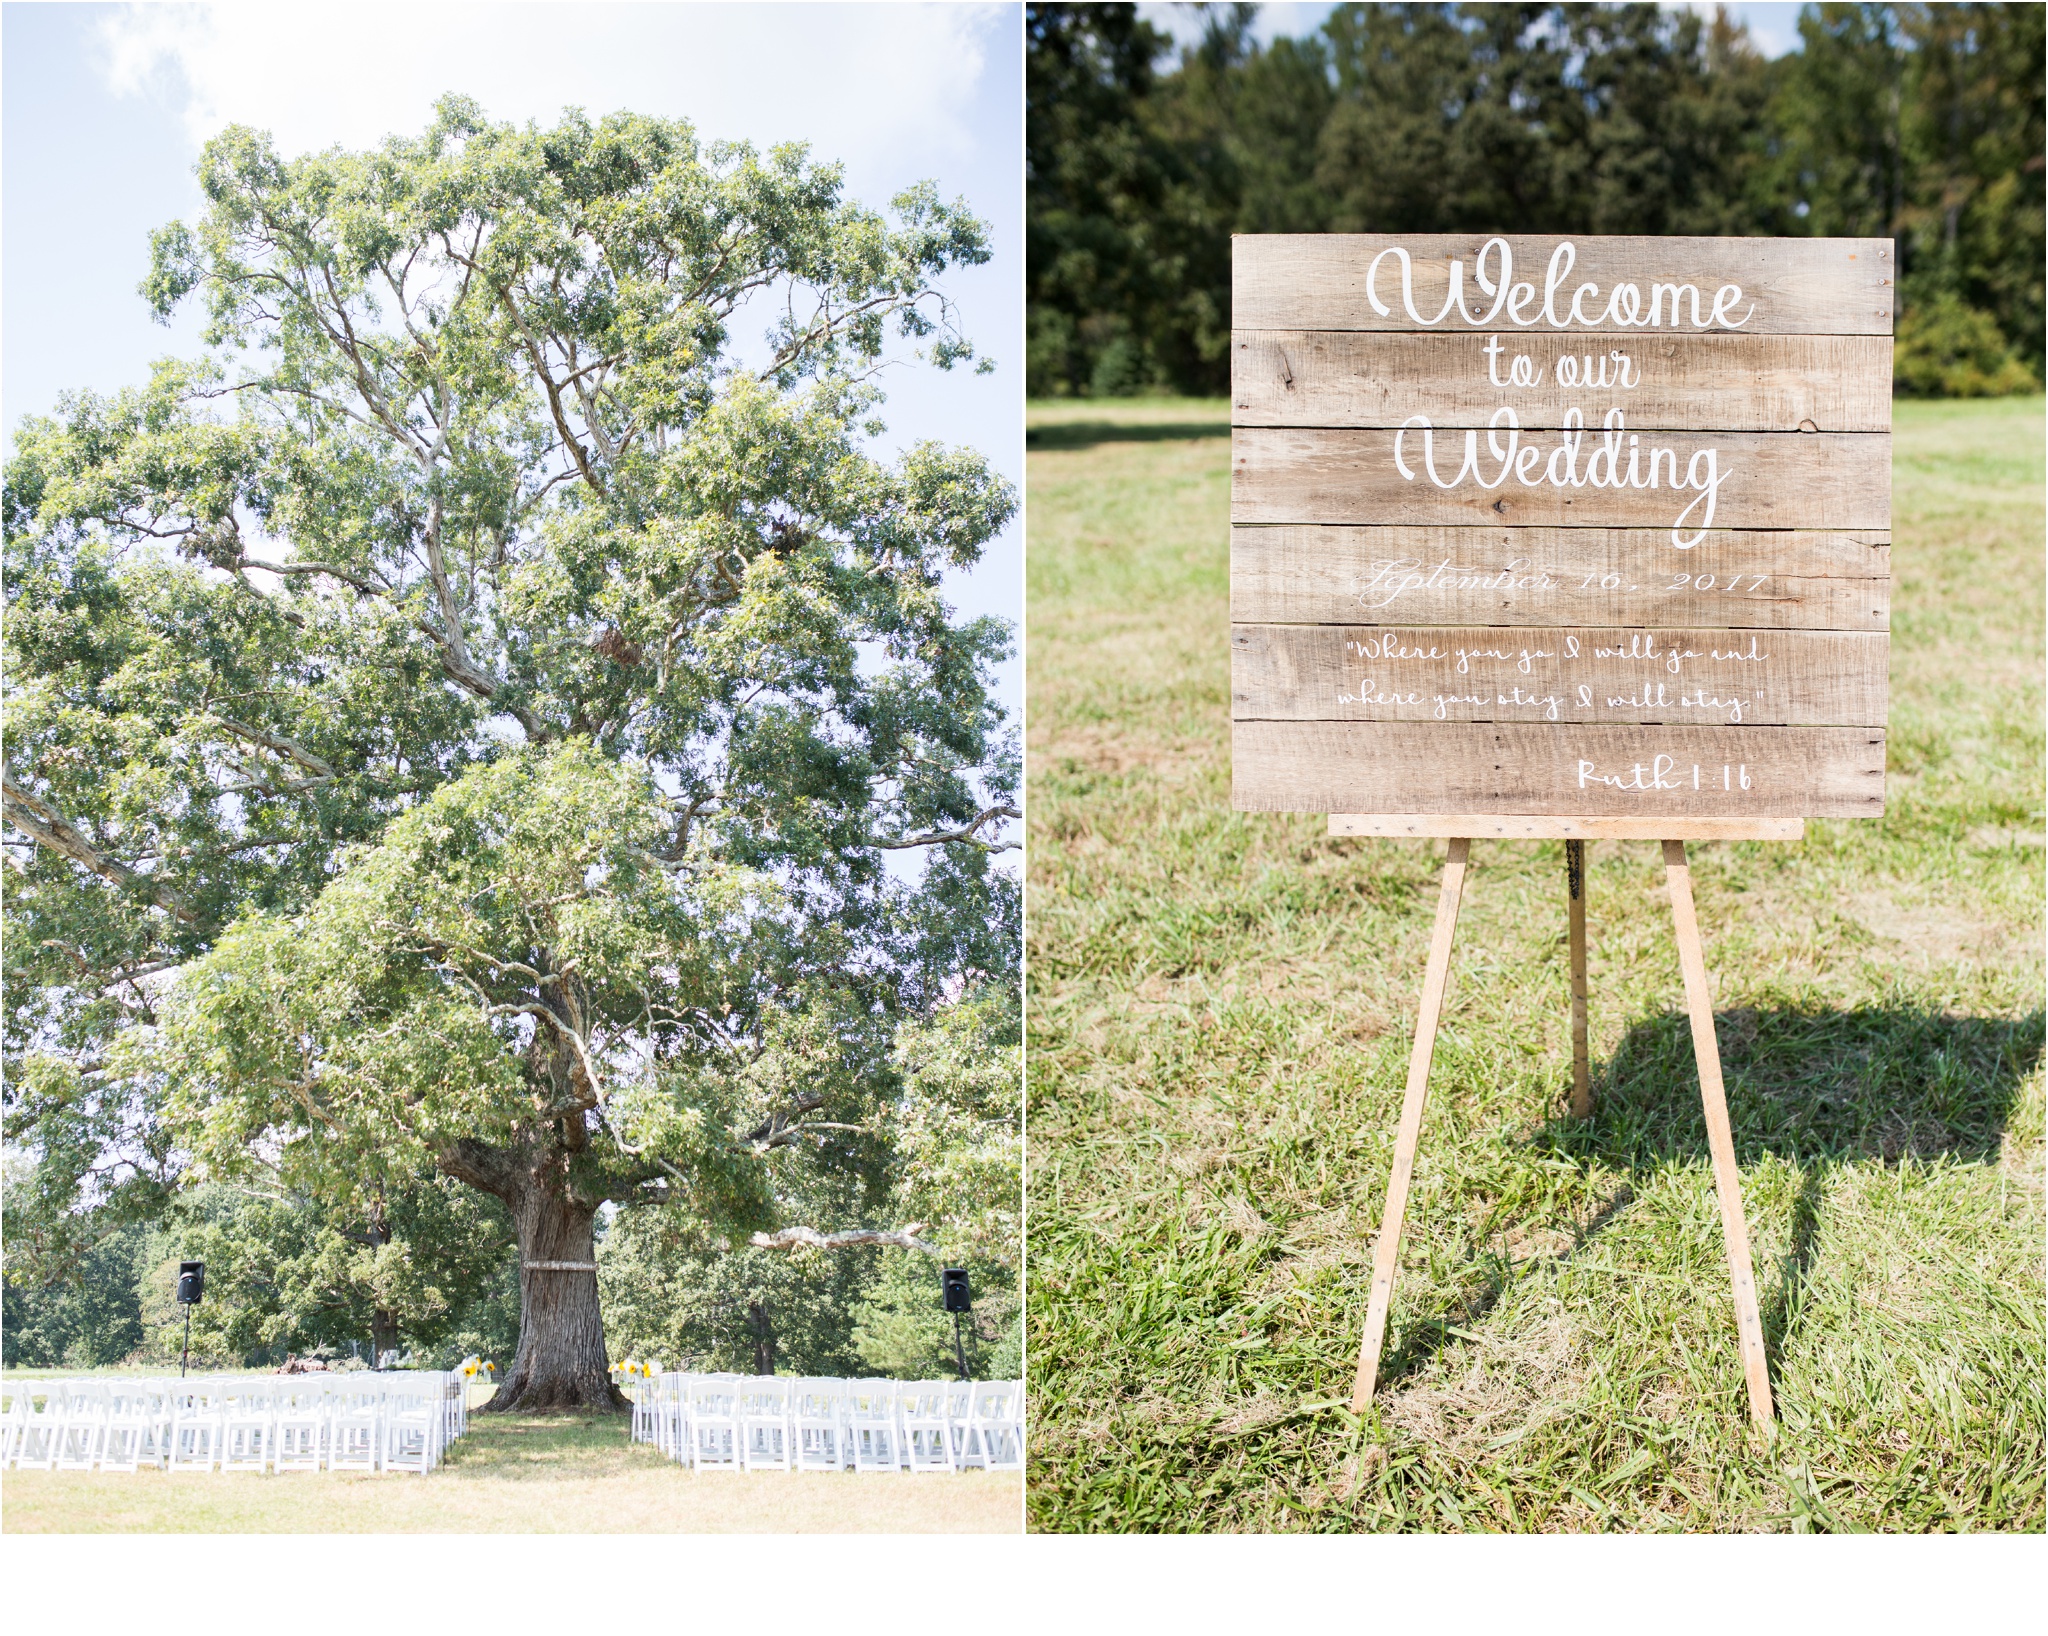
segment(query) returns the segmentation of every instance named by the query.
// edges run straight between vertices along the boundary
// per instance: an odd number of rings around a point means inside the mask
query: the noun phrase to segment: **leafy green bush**
[[[949,1378],[956,1368],[954,1321],[942,1308],[939,1266],[929,1257],[903,1250],[884,1250],[878,1276],[855,1316],[853,1343],[867,1369],[878,1376],[902,1379]],[[977,1379],[1014,1379],[1022,1375],[1022,1304],[1015,1289],[1001,1284],[1005,1269],[969,1261],[974,1310],[961,1320],[960,1342],[970,1376]]]
[[[1991,314],[1971,306],[1954,293],[1945,291],[1903,307],[1898,325],[1894,358],[1895,390],[1902,395],[1917,397],[1988,397],[2038,392],[2041,384],[2014,352]]]
[[[142,1321],[136,1285],[137,1269],[146,1252],[147,1229],[133,1226],[112,1231],[85,1251],[63,1277],[35,1278],[10,1265],[4,1293],[4,1318],[0,1318],[0,1347],[6,1367],[91,1369],[118,1363],[136,1349],[142,1339]]]

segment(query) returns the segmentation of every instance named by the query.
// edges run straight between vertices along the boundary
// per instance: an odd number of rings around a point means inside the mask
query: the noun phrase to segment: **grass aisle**
[[[451,1447],[441,1470],[427,1476],[332,1474],[253,1475],[8,1471],[0,1485],[0,1528],[7,1532],[359,1533],[1016,1533],[1021,1489],[1016,1472],[900,1476],[815,1473],[692,1473],[647,1446],[630,1443],[625,1418],[472,1417],[468,1434]]]
[[[1443,844],[1326,839],[1321,818],[1228,811],[1227,410],[1222,404],[1080,405],[1035,412],[1029,478],[1031,1510],[1036,1529],[2039,1529],[2043,1526],[2042,401],[1898,406],[1889,807],[1883,822],[1811,822],[1805,843],[1695,848],[1698,892],[1782,1429],[1770,1447],[1751,1434],[1668,905],[1653,842],[1590,848],[1591,1003],[1598,1114],[1583,1127],[1564,1116],[1569,1063],[1562,845],[1476,843],[1377,1404],[1362,1428],[1331,1401],[1348,1398]]]

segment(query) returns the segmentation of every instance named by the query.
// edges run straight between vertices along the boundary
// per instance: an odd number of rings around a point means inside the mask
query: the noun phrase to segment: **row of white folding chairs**
[[[642,1382],[634,1403],[633,1434],[692,1469],[899,1472],[1023,1468],[1023,1383],[767,1377],[670,1373]]]
[[[379,1374],[277,1377],[221,1376],[180,1379],[74,1379],[12,1384],[0,1427],[0,1463],[19,1469],[135,1471],[147,1466],[177,1471],[278,1472],[299,1470],[427,1472],[437,1466],[448,1443],[466,1431],[466,1401],[460,1376],[441,1372],[408,1371]]]

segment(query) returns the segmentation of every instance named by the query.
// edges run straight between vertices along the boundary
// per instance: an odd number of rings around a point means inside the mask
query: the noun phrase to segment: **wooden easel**
[[[1771,1427],[1775,1415],[1707,977],[1693,899],[1686,849],[1687,840],[1800,839],[1803,819],[1742,820],[1431,816],[1332,815],[1328,826],[1332,835],[1442,837],[1449,842],[1387,1196],[1376,1244],[1369,1307],[1350,1409],[1361,1415],[1374,1394],[1432,1058],[1472,838],[1564,839],[1567,847],[1574,1117],[1589,1117],[1592,1107],[1587,1043],[1584,842],[1594,839],[1656,839],[1662,843],[1734,1299],[1738,1335],[1753,1421],[1761,1428]]]

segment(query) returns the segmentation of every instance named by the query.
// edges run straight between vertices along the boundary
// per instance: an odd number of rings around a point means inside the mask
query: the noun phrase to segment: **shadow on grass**
[[[662,1463],[652,1445],[632,1443],[630,1414],[587,1412],[576,1414],[496,1414],[484,1418],[472,1411],[467,1434],[449,1446],[445,1470],[460,1478],[519,1479],[604,1476],[626,1468]]]
[[[1180,441],[1228,436],[1231,429],[1228,423],[1203,421],[1147,423],[1121,423],[1105,421],[1078,421],[1027,428],[1027,450],[1079,450],[1106,443]]]
[[[1783,1347],[1799,1308],[1799,1299],[1811,1267],[1819,1225],[1819,1206],[1825,1190],[1827,1165],[1813,1165],[1804,1170],[1793,1204],[1789,1253],[1783,1265],[1777,1289],[1764,1293],[1761,1316],[1769,1369],[1775,1381]]]
[[[1738,1163],[1745,1168],[1767,1153],[1803,1168],[1792,1210],[1790,1246],[1775,1289],[1762,1291],[1765,1338],[1773,1366],[1798,1311],[1800,1294],[1811,1267],[1829,1171],[1839,1163],[1948,1160],[1994,1164],[2020,1087],[2041,1060],[2048,1015],[2038,1009],[2023,1020],[1959,1016],[1918,1008],[1866,1008],[1848,1011],[1734,1009],[1717,1015],[1716,1024]],[[1552,1118],[1531,1135],[1527,1146],[1540,1155],[1648,1175],[1675,1161],[1708,1161],[1709,1153],[1687,1015],[1674,1009],[1633,1025],[1596,1079],[1592,1119]],[[1419,1371],[1489,1312],[1518,1276],[1515,1263],[1491,1255],[1474,1262],[1474,1277],[1450,1309],[1409,1320],[1381,1372],[1388,1383]],[[1635,1188],[1627,1182],[1546,1262],[1561,1264],[1582,1250],[1633,1201]]]
[[[1435,1356],[1459,1340],[1461,1331],[1470,1331],[1489,1314],[1517,1277],[1516,1264],[1490,1254],[1474,1264],[1477,1277],[1462,1290],[1456,1313],[1412,1318],[1403,1327],[1398,1344],[1384,1356],[1377,1376],[1382,1388],[1425,1368]],[[1553,1266],[1579,1253],[1635,1201],[1635,1189],[1624,1183],[1586,1220],[1575,1229],[1571,1243],[1555,1254],[1541,1258]]]
[[[1956,1016],[1922,1008],[1864,1008],[1848,1011],[1735,1009],[1717,1014],[1716,1024],[1738,1161],[1746,1166],[1768,1152],[1794,1163],[1843,1159],[1992,1161],[1997,1157],[2018,1088],[2042,1058],[2045,1015],[2039,1009],[2022,1019]],[[1561,1153],[1589,1153],[1628,1167],[1707,1155],[1688,1018],[1675,1010],[1642,1020],[1630,1029],[1600,1076],[1593,1118],[1584,1128],[1566,1118],[1551,1122],[1542,1139]]]

